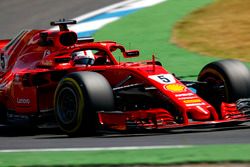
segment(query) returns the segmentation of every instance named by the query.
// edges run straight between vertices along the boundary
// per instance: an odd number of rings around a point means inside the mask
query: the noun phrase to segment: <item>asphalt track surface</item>
[[[141,133],[143,132],[133,133],[116,133],[106,132],[103,134],[91,137],[86,137],[70,138],[66,135],[62,134],[59,130],[55,128],[51,129],[42,129],[34,131],[23,127],[8,127],[4,126],[0,127],[0,150],[11,149],[25,149],[70,148],[84,148],[107,147],[118,147],[141,146],[158,146],[189,145],[224,144],[240,144],[238,143],[249,144],[250,142],[249,137],[250,123],[245,124],[240,126],[234,127],[207,128],[205,129],[182,129],[169,131],[155,132]]]
[[[63,18],[67,19],[71,19],[94,10],[107,6],[111,4],[121,2],[121,0],[0,0],[0,39],[9,38],[14,37],[12,36],[24,29],[45,29],[49,28],[49,24],[51,21],[55,21]]]
[[[242,125],[235,127],[210,128],[202,129],[186,129],[169,131],[142,133],[128,133],[124,134],[118,133],[105,133],[105,134],[92,137],[70,138],[61,133],[59,129],[55,128],[50,129],[46,128],[32,130],[24,126],[8,126],[0,125],[0,150],[9,149],[25,149],[48,148],[76,148],[109,147],[134,146],[150,146],[173,145],[189,145],[212,144],[227,144],[250,143],[250,123],[246,123]],[[62,18],[73,18],[99,8],[116,2],[121,2],[118,0],[71,0],[73,1],[63,0],[58,1],[56,0],[0,0],[0,9],[1,13],[0,18],[0,38],[9,38],[11,37],[22,29],[33,28],[49,28],[49,22],[55,20]]]

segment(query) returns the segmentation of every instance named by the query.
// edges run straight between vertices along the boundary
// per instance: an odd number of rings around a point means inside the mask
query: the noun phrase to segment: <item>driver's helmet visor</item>
[[[72,54],[73,60],[75,64],[80,64],[93,65],[94,63],[95,58],[91,50],[87,50],[85,51],[79,51],[75,52]]]
[[[90,58],[86,58],[82,57],[83,58],[74,59],[74,63],[77,64],[82,64],[89,65],[93,65],[94,63],[94,59]]]

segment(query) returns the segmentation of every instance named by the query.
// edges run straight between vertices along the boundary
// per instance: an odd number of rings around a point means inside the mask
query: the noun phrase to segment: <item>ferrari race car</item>
[[[250,120],[250,73],[248,68],[242,63],[236,60],[228,59],[209,63],[200,71],[197,81],[186,81],[180,79],[163,68],[153,55],[151,60],[140,62],[120,62],[120,57],[129,58],[139,56],[139,50],[127,50],[121,45],[112,41],[105,41],[95,42],[92,37],[78,38],[74,31],[69,30],[68,25],[77,23],[71,20],[59,20],[50,24],[54,26],[59,26],[59,30],[24,30],[10,40],[0,40],[0,59],[1,63],[0,78],[0,122],[8,124],[12,119],[30,118],[36,123],[46,122],[51,118],[55,118],[56,124],[67,134],[71,136],[93,134],[99,129],[110,129],[119,131],[147,129],[169,129],[200,125],[211,125],[224,123],[237,124]]]

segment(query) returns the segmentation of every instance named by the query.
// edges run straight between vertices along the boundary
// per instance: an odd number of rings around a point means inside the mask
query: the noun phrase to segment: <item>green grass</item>
[[[173,148],[134,150],[124,150],[102,151],[78,151],[56,152],[34,152],[12,153],[0,153],[0,165],[5,167],[10,166],[16,166],[20,167],[25,166],[70,166],[74,167],[76,166],[115,165],[129,165],[140,164],[149,165],[156,164],[154,165],[169,164],[198,163],[206,162],[207,163],[238,162],[242,162],[249,163],[250,161],[249,152],[250,148],[250,144],[244,145],[236,144],[238,145],[220,145],[198,146],[183,148]]]
[[[138,49],[141,51],[141,55],[138,59],[151,59],[152,54],[155,54],[157,58],[161,61],[166,69],[177,74],[179,76],[194,75],[198,74],[201,68],[206,64],[217,59],[211,57],[205,56],[201,56],[195,53],[190,52],[180,48],[170,42],[172,31],[172,29],[176,23],[189,13],[194,10],[200,7],[208,4],[214,1],[212,0],[168,0],[168,1],[150,8],[147,8],[135,13],[128,16],[118,21],[108,25],[103,28],[94,35],[97,40],[106,40],[108,39],[113,40],[125,45],[129,49]]]
[[[218,59],[218,58],[202,55],[192,52],[188,51],[177,46],[171,43],[171,37],[173,28],[177,22],[182,20],[186,15],[195,10],[199,8],[207,5],[213,2],[213,0],[169,0],[161,4],[148,8],[142,10],[106,26],[99,31],[94,35],[97,40],[113,40],[126,46],[127,49],[139,49],[142,55],[137,59],[133,60],[140,60],[151,59],[153,53],[162,63],[167,70],[180,76],[197,75],[201,69],[204,65],[210,62]]]

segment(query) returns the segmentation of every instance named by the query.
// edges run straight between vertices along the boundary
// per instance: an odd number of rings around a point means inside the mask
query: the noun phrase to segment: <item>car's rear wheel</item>
[[[242,98],[250,98],[250,72],[248,68],[244,64],[237,60],[229,59],[225,59],[227,60],[222,60],[213,62],[206,65],[200,72],[198,77],[198,81],[204,82],[208,83],[207,84],[200,86],[198,90],[197,89],[197,94],[206,100],[211,104],[219,111],[222,102],[233,103]]]
[[[113,110],[114,106],[114,101],[112,89],[106,79],[101,75],[97,73],[93,72],[76,72],[68,75],[61,80],[56,90],[55,95],[55,115],[58,123],[61,129],[66,133],[71,136],[84,136],[93,135],[96,133],[97,121],[97,111],[102,111]]]
[[[0,123],[5,123],[7,120],[7,111],[4,105],[0,103]]]

